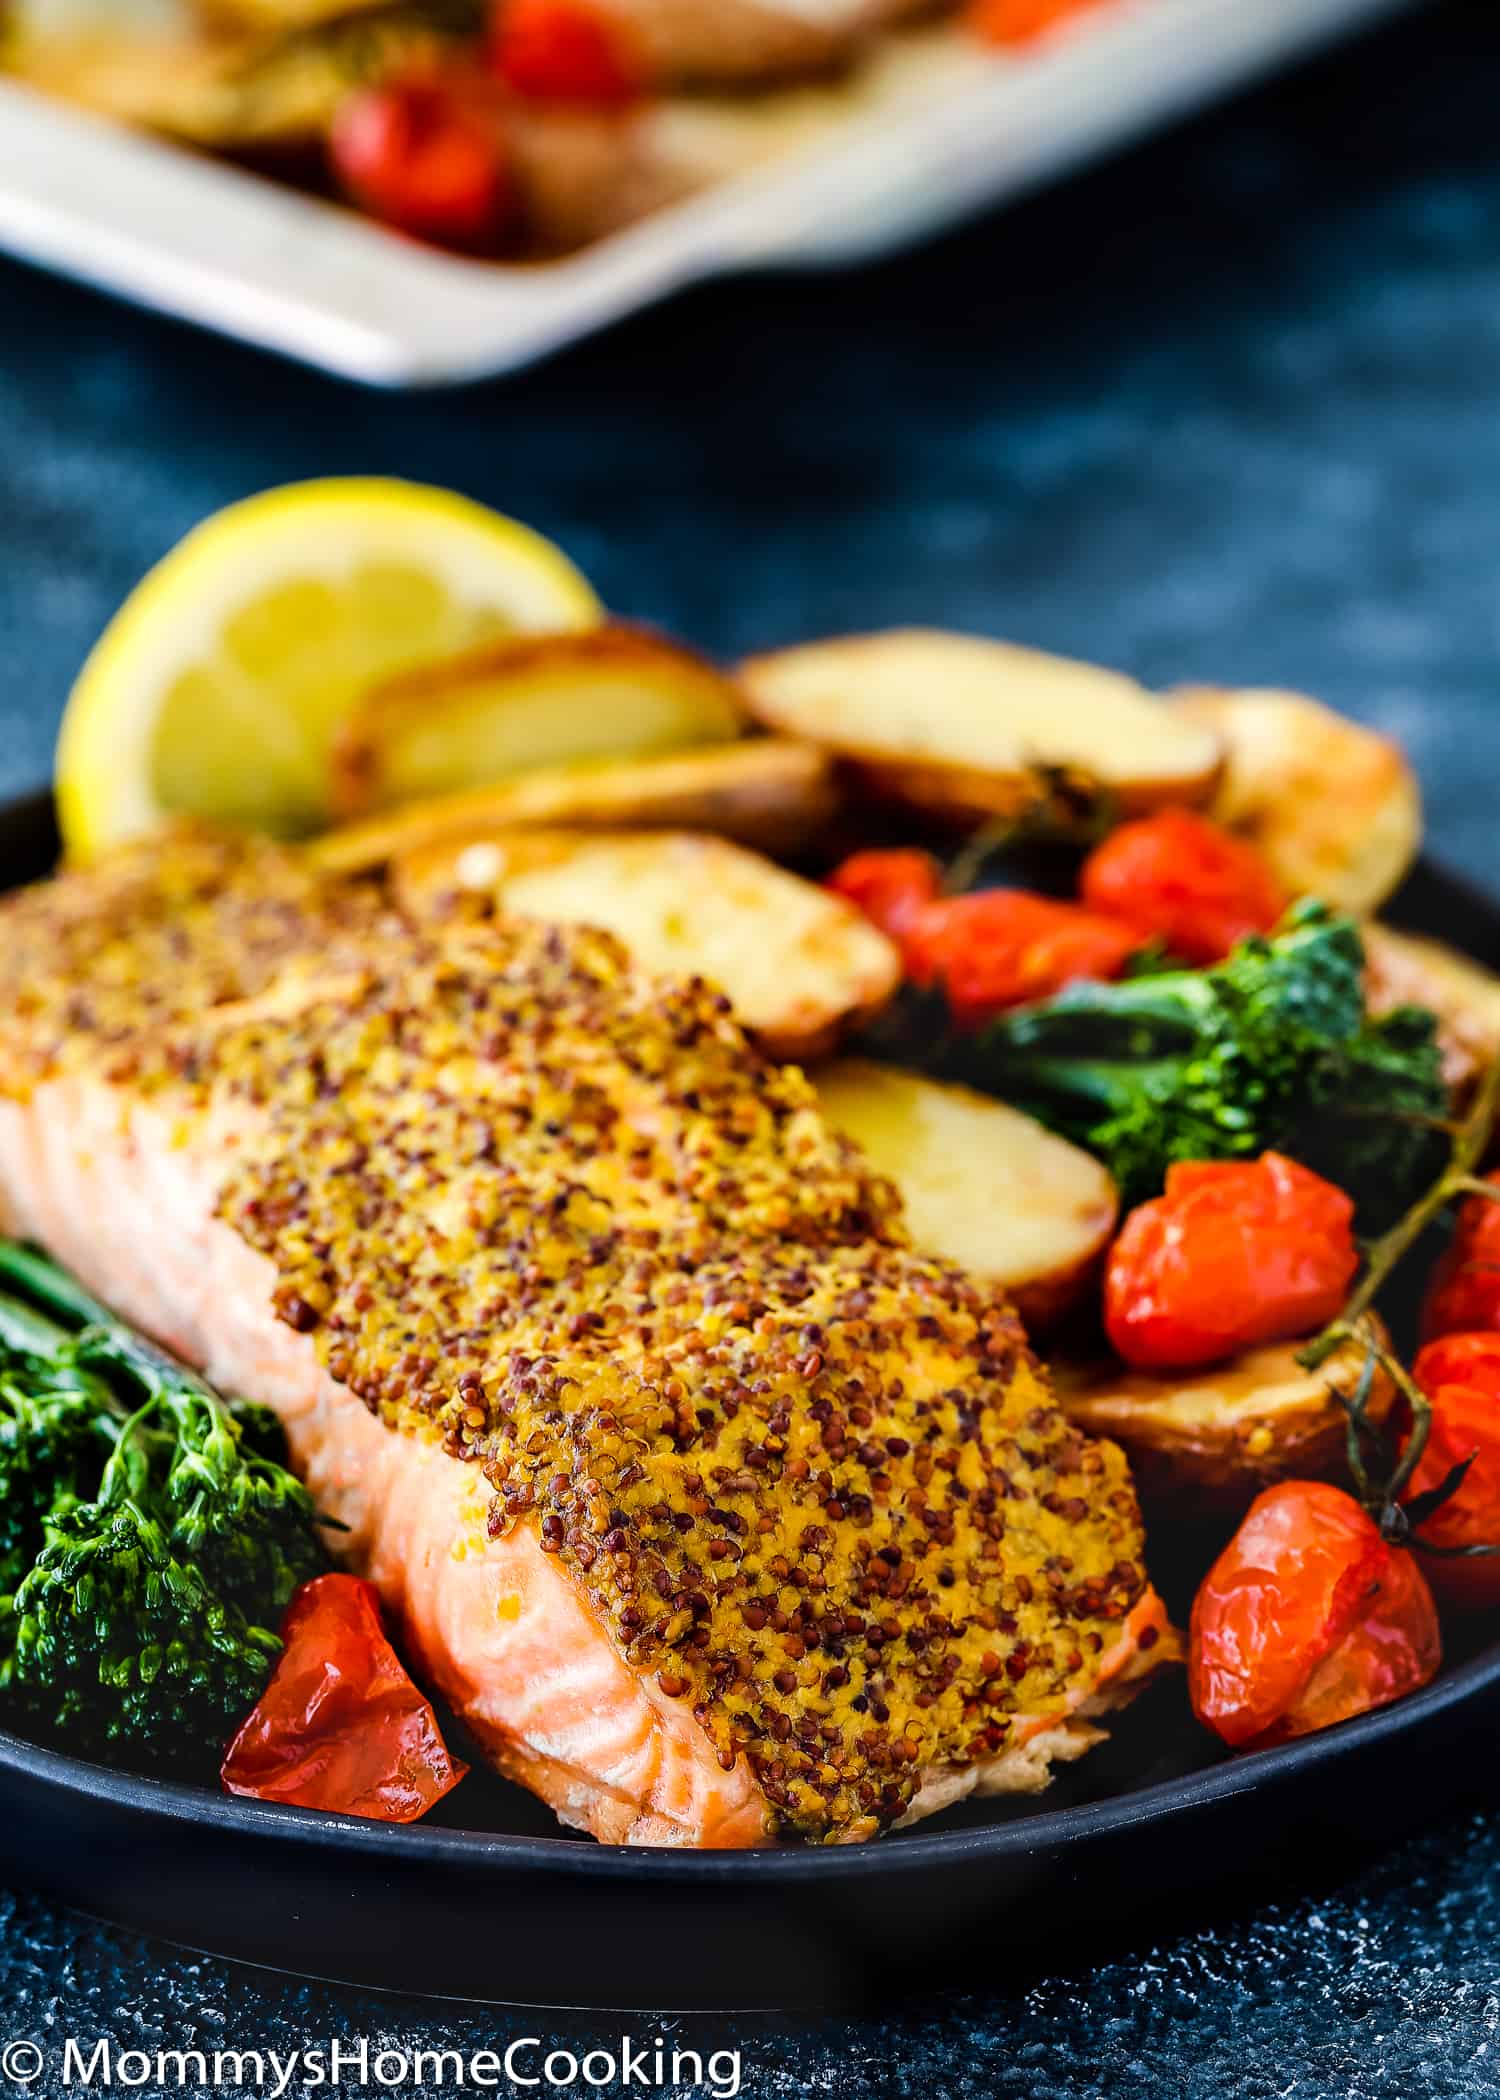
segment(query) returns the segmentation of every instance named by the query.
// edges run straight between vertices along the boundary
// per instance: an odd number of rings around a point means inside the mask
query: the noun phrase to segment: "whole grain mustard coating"
[[[332,968],[346,943],[355,945],[384,915],[384,901],[371,885],[321,883],[296,857],[262,841],[192,828],[175,835],[166,851],[156,845],[127,849],[89,870],[30,887],[0,901],[0,1096],[18,1091],[53,1070],[97,1066],[113,1045],[121,1049],[124,1068],[137,1069],[150,1031],[251,996],[284,973]]]
[[[493,1483],[492,1533],[524,1523],[578,1584],[623,1657],[696,1715],[726,1767],[747,1758],[778,1831],[818,1839],[870,1836],[909,1807],[924,1768],[995,1758],[1018,1721],[1067,1712],[1145,1588],[1139,1515],[1123,1456],[1073,1429],[1054,1405],[1007,1304],[954,1269],[910,1251],[894,1190],[827,1128],[801,1072],[764,1061],[705,984],[645,979],[607,936],[514,922],[419,933],[392,921],[375,895],[310,884],[286,857],[193,840],[90,903],[86,935],[58,889],[8,907],[4,978],[26,954],[32,1077],[49,1057],[77,1060],[89,1013],[114,1075],[232,1108],[249,1131],[221,1192],[221,1214],[276,1266],[278,1317],[311,1336],[326,1367],[401,1432],[436,1437]],[[195,863],[190,902],[163,905],[186,856]]]

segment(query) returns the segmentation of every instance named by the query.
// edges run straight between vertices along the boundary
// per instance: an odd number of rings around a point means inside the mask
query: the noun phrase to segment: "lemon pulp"
[[[524,526],[447,492],[395,481],[363,480],[299,484],[233,505],[190,534],[133,592],[96,645],[71,695],[59,743],[56,792],[69,857],[83,860],[176,816],[195,816],[290,836],[305,835],[328,821],[328,755],[334,733],[360,696],[378,681],[511,633],[577,630],[597,624],[603,611],[587,582],[559,550]]]

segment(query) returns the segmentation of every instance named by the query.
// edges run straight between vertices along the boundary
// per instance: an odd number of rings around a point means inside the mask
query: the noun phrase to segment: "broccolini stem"
[[[29,1361],[25,1372],[8,1370],[0,1378],[0,1415],[22,1416],[44,1395],[55,1399],[67,1396],[87,1402],[95,1411],[95,1424],[102,1433],[116,1438],[128,1411],[108,1380],[78,1362],[74,1337],[31,1306],[0,1291],[0,1349],[12,1351]]]
[[[34,1351],[53,1358],[64,1350],[78,1366],[124,1373],[146,1397],[124,1424],[100,1486],[101,1501],[117,1500],[122,1480],[128,1489],[139,1434],[155,1418],[170,1421],[178,1437],[178,1475],[218,1489],[239,1462],[256,1474],[268,1470],[260,1459],[241,1459],[228,1413],[220,1398],[190,1371],[117,1320],[108,1309],[39,1251],[14,1242],[0,1241],[0,1281],[8,1281],[77,1330],[70,1333],[8,1295],[0,1295],[0,1316],[14,1306],[18,1333],[29,1324],[45,1344]]]
[[[127,1418],[103,1470],[95,1499],[103,1507],[111,1507],[122,1500],[134,1500],[143,1484],[140,1476],[146,1462],[137,1449],[136,1437],[158,1411],[159,1402],[154,1396]]]
[[[71,1329],[94,1326],[109,1327],[115,1324],[107,1308],[89,1295],[81,1286],[39,1250],[15,1241],[0,1240],[0,1279]]]
[[[72,1332],[19,1298],[0,1292],[0,1341],[61,1371],[64,1367],[83,1378],[109,1418],[119,1425],[115,1443],[101,1475],[97,1499],[107,1506],[131,1495],[137,1484],[133,1468],[138,1469],[134,1444],[136,1434],[160,1409],[160,1396],[156,1391],[130,1414],[105,1378],[90,1374],[89,1363],[97,1354],[90,1345],[99,1329],[91,1326]],[[96,1311],[103,1320],[109,1316],[44,1258],[12,1243],[0,1243],[0,1275],[21,1282],[50,1308],[74,1317]]]
[[[49,1362],[56,1360],[70,1347],[72,1338],[67,1331],[23,1301],[0,1293],[0,1343],[12,1350]]]
[[[130,1371],[153,1398],[176,1398],[217,1412],[220,1403],[212,1391],[176,1360],[134,1332],[41,1252],[16,1242],[0,1240],[0,1282],[7,1281],[74,1331],[70,1334],[54,1327],[51,1354],[60,1344],[69,1343],[81,1357],[114,1364]]]

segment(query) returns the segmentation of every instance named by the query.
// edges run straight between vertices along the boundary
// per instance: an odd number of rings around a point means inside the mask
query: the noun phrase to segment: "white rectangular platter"
[[[697,280],[757,267],[832,267],[900,246],[1097,156],[1360,24],[1393,12],[1407,0],[1115,0],[1021,57],[952,42],[917,66],[897,62],[835,120],[809,129],[778,158],[561,260],[524,266],[469,261],[416,247],[345,210],[53,103],[13,83],[0,82],[0,247],[126,296],[363,382],[399,388],[455,383],[515,369]]]

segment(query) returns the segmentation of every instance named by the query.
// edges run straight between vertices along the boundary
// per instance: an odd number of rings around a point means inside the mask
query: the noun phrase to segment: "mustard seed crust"
[[[910,1251],[895,1191],[826,1127],[803,1074],[760,1057],[707,985],[644,979],[609,937],[513,922],[418,933],[394,921],[375,894],[311,882],[287,855],[195,840],[138,861],[129,879],[40,890],[4,908],[0,995],[29,1002],[0,1049],[27,1042],[30,1074],[102,1053],[112,1075],[181,1092],[185,1108],[253,1108],[220,1197],[221,1216],[275,1264],[277,1316],[312,1336],[324,1364],[389,1423],[481,1466],[493,1487],[492,1533],[524,1523],[569,1572],[625,1660],[691,1709],[727,1768],[746,1757],[778,1833],[819,1840],[866,1837],[902,1816],[926,1767],[991,1760],[1038,1718],[1060,1718],[1088,1691],[1146,1585],[1139,1515],[1124,1456],[1072,1428],[1053,1402],[1008,1305],[955,1269]]]
[[[331,959],[343,938],[358,939],[385,914],[384,900],[371,885],[322,883],[296,857],[263,841],[193,826],[174,833],[169,844],[127,848],[92,868],[25,888],[0,902],[0,1095],[16,1095],[52,1072],[100,1064],[101,1053],[118,1044],[128,1066],[139,1063],[138,1047],[152,1029],[256,994],[296,958]]]

